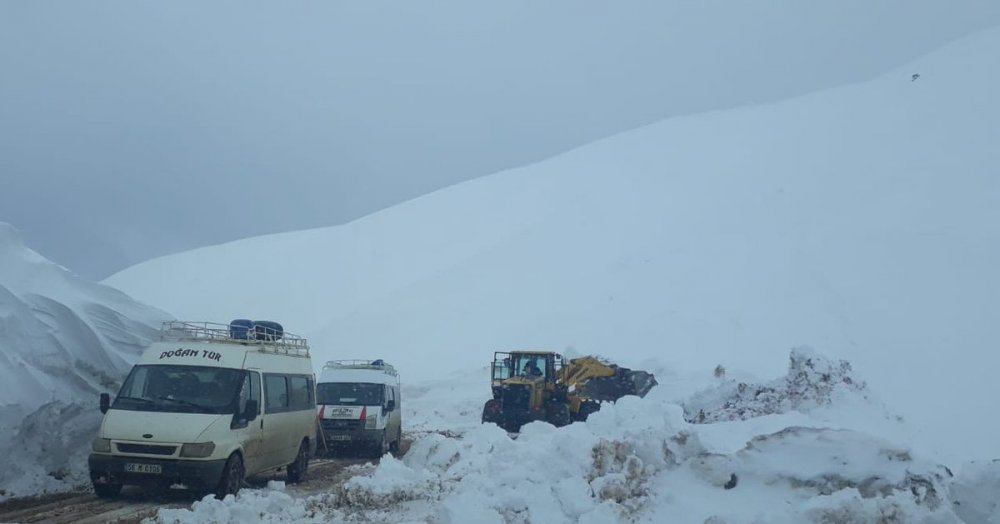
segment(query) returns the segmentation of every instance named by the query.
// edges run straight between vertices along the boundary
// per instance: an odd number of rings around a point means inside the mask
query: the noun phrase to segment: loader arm
[[[586,399],[601,401],[615,401],[624,396],[631,395],[642,397],[650,391],[657,383],[652,374],[644,371],[635,371],[612,364],[605,363],[594,357],[588,356],[571,360],[558,371],[558,383],[570,389],[575,389],[576,395]]]
[[[567,364],[558,371],[558,382],[566,386],[579,386],[594,378],[603,377],[611,377],[615,375],[615,370],[611,365],[605,364],[593,357],[589,356],[570,360]]]

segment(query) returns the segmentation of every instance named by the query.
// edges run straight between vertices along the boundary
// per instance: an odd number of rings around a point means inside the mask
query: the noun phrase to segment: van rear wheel
[[[309,449],[307,441],[303,440],[300,445],[298,453],[294,462],[287,467],[287,479],[289,483],[299,483],[305,480],[307,474],[309,462]]]
[[[245,470],[241,456],[237,453],[233,453],[227,461],[222,473],[220,481],[214,493],[217,499],[223,499],[226,495],[231,494],[235,496],[238,492],[243,482],[245,474]]]

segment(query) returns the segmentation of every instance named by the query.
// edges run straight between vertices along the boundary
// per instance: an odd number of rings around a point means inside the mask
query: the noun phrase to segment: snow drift
[[[410,381],[482,366],[496,349],[545,348],[582,354],[599,353],[635,369],[646,358],[661,357],[677,370],[710,369],[719,363],[760,376],[778,375],[781,349],[806,344],[850,360],[888,404],[914,425],[927,451],[964,459],[988,457],[1000,437],[1000,424],[977,417],[941,417],[960,404],[967,413],[991,413],[1000,391],[996,327],[1000,322],[1000,179],[996,175],[1000,152],[993,144],[1000,120],[1000,73],[990,65],[1000,53],[1000,30],[993,29],[965,39],[867,83],[825,91],[779,103],[673,119],[603,140],[533,165],[451,187],[342,226],[255,238],[152,260],[112,276],[106,282],[185,317],[225,319],[235,315],[277,319],[311,337],[317,358],[382,357],[391,360]]]
[[[0,401],[0,454],[11,458],[0,473],[0,486],[5,496],[24,495],[60,482],[78,482],[85,478],[86,463],[83,458],[100,420],[96,399],[100,392],[116,392],[118,384],[141,351],[157,336],[160,322],[169,318],[166,313],[134,301],[123,293],[107,286],[88,281],[50,262],[23,245],[16,230],[8,224],[0,222],[0,383],[5,384],[5,394]]]
[[[485,399],[484,387],[474,388],[471,382],[441,380],[425,384],[427,391],[445,390],[444,384],[452,384],[450,397],[438,395],[440,413],[415,412],[412,424],[422,426],[430,421],[451,434],[423,433],[401,460],[385,455],[378,466],[356,468],[354,477],[327,493],[299,499],[278,486],[265,490],[248,490],[220,502],[209,496],[188,509],[163,509],[156,518],[161,522],[436,522],[445,523],[616,522],[794,523],[803,522],[986,522],[998,516],[993,493],[1000,471],[988,464],[971,465],[959,474],[883,437],[856,429],[855,407],[838,394],[819,404],[798,402],[801,390],[821,390],[827,382],[822,372],[799,377],[796,388],[776,388],[773,397],[780,406],[799,405],[794,419],[762,414],[780,427],[757,434],[750,418],[692,424],[684,420],[682,407],[657,389],[645,398],[628,397],[593,414],[586,422],[559,428],[540,422],[527,424],[515,439],[494,425],[478,425],[478,413],[462,412],[467,398]],[[810,370],[840,369],[843,363],[797,349],[792,354],[793,372],[808,360]],[[712,433],[747,433],[753,436],[729,450],[719,448]],[[476,373],[485,384],[488,372]]]
[[[802,347],[792,350],[789,360],[789,369],[785,377],[766,384],[755,384],[730,380],[717,387],[706,390],[684,403],[685,417],[691,423],[705,423],[732,420],[738,420],[792,411],[808,411],[813,408],[831,404],[836,396],[848,394],[863,394],[866,389],[865,383],[853,376],[850,363],[845,361],[832,362],[818,357],[811,348]]]

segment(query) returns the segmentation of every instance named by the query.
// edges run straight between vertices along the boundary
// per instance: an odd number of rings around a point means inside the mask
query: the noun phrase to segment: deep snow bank
[[[757,384],[729,380],[716,387],[704,390],[684,403],[685,417],[689,422],[702,423],[736,420],[794,411],[806,412],[813,408],[830,404],[837,395],[852,394],[863,395],[867,388],[864,382],[853,375],[850,363],[846,361],[832,361],[818,355],[811,348],[802,347],[791,350],[788,373],[783,377],[765,384]]]
[[[7,223],[0,223],[0,383],[4,384],[4,394],[0,402],[0,455],[10,458],[0,472],[0,487],[6,496],[21,496],[42,489],[85,480],[85,463],[79,459],[95,433],[100,418],[96,399],[100,392],[114,392],[134,358],[158,335],[159,323],[169,318],[166,313],[134,301],[123,293],[107,286],[88,281],[50,262],[23,245],[15,229]]]
[[[402,461],[386,456],[372,475],[355,477],[334,492],[301,500],[283,494],[249,490],[235,499],[218,501],[208,498],[188,510],[161,510],[158,519],[163,522],[190,522],[210,519],[217,522],[364,521],[432,521],[444,523],[580,522],[584,523],[633,522],[872,522],[883,516],[886,522],[958,522],[948,497],[948,472],[882,440],[853,431],[795,428],[753,439],[742,451],[729,455],[709,454],[698,442],[697,429],[686,425],[677,406],[656,405],[642,400],[629,400],[601,411],[590,421],[559,429],[543,423],[528,424],[515,441],[493,424],[472,430],[459,439],[432,434],[417,440]]]
[[[375,469],[368,468],[329,493],[302,499],[276,489],[247,491],[223,501],[208,498],[187,509],[159,511],[159,522],[281,522],[300,521],[485,523],[580,522],[802,523],[993,522],[1000,518],[994,495],[1000,476],[996,462],[969,464],[957,471],[938,464],[892,438],[867,430],[879,426],[858,416],[882,417],[882,408],[847,364],[801,348],[792,351],[788,376],[769,382],[775,407],[757,416],[710,417],[697,424],[687,422],[681,405],[665,396],[663,383],[643,399],[628,397],[593,414],[586,422],[558,428],[539,422],[526,425],[515,439],[494,425],[481,425],[469,406],[482,403],[490,393],[478,380],[451,378],[411,389],[415,404],[435,402],[438,409],[406,413],[409,428],[451,428],[440,432],[416,430],[418,437],[401,461],[387,455]],[[706,389],[690,398],[712,399],[731,388],[707,375],[702,379]],[[746,435],[737,445],[721,449],[719,434]],[[828,390],[833,376],[858,387]],[[468,375],[486,382],[488,371]]]

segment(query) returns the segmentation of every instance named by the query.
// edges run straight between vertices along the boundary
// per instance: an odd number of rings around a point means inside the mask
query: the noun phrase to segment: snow
[[[1000,28],[963,39],[874,80],[774,103],[671,119],[578,148],[548,160],[442,190],[339,227],[254,238],[152,260],[112,276],[106,283],[189,319],[272,318],[312,339],[315,365],[334,358],[386,359],[400,369],[405,430],[415,442],[401,459],[387,456],[326,493],[302,497],[279,481],[220,500],[208,496],[186,508],[161,510],[155,519],[164,522],[707,522],[1000,522],[997,399],[997,327],[1000,323],[1000,179],[996,178],[1000,75],[992,66],[1000,52]],[[0,377],[10,393],[0,401],[0,453],[9,458],[0,476],[0,498],[63,488],[86,481],[84,456],[98,420],[96,393],[112,390],[166,315],[107,286],[85,281],[23,246],[13,227],[0,223]],[[481,405],[489,396],[487,363],[494,350],[553,349],[569,357],[594,353],[629,367],[653,371],[661,383],[644,399],[628,397],[567,428],[529,423],[516,436],[480,422]]]
[[[137,303],[119,291],[84,279],[48,261],[24,245],[13,226],[0,221],[0,381],[6,388],[0,402],[0,454],[8,458],[0,475],[0,498],[33,494],[41,491],[61,489],[87,481],[85,456],[101,419],[96,400],[101,392],[115,392],[120,381],[143,348],[157,336],[160,321],[170,318],[165,312]]]
[[[992,413],[1000,388],[992,373],[1000,363],[995,347],[1000,316],[1000,207],[1000,180],[995,175],[1000,149],[992,146],[1000,116],[997,70],[989,66],[1000,52],[1000,30],[992,29],[962,40],[868,82],[827,90],[782,102],[671,119],[587,145],[548,160],[448,188],[341,226],[254,238],[151,260],[110,277],[106,282],[185,318],[273,318],[311,339],[317,363],[332,358],[384,358],[398,367],[404,384],[480,368],[497,349],[546,348],[570,354],[599,354],[632,368],[656,359],[679,378],[720,365],[749,377],[779,376],[786,349],[806,344],[850,363],[909,426],[916,445],[941,462],[959,463],[995,455],[1000,423],[980,416],[945,416],[959,407],[965,414]]]
[[[996,522],[1000,515],[994,498],[1000,472],[996,462],[968,464],[956,474],[912,449],[858,428],[857,404],[846,401],[851,395],[858,403],[876,405],[869,392],[850,390],[830,396],[830,402],[811,406],[793,403],[794,389],[776,394],[795,422],[756,434],[755,420],[774,419],[776,414],[701,424],[686,422],[682,404],[698,396],[671,399],[659,386],[645,398],[627,397],[613,405],[607,404],[585,422],[559,428],[540,422],[528,424],[515,438],[494,425],[479,425],[477,413],[463,412],[466,398],[481,404],[488,396],[488,372],[467,373],[480,381],[443,379],[418,385],[426,391],[448,390],[452,394],[438,396],[441,412],[407,411],[406,426],[451,428],[448,435],[437,432],[421,433],[401,460],[385,455],[378,466],[364,471],[326,493],[299,498],[279,485],[262,490],[245,490],[220,502],[209,497],[186,509],[160,510],[157,522],[424,522],[447,523],[474,522],[516,523],[543,522],[701,522],[722,523],[875,522]],[[753,434],[731,450],[722,451],[707,442],[714,431]],[[829,382],[819,373],[797,381],[803,389],[822,390]],[[814,352],[807,357],[816,369],[839,368],[841,363]],[[708,374],[702,380],[709,391],[719,387]],[[802,350],[791,352],[793,377]],[[868,413],[880,418],[878,409]]]

